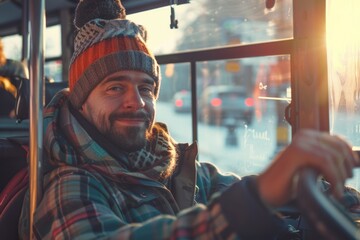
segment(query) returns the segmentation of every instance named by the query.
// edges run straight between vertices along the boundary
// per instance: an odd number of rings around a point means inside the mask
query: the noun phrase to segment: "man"
[[[69,90],[63,90],[56,96],[45,110],[44,118],[45,132],[44,194],[34,216],[34,236],[39,239],[179,239],[272,239],[280,235],[288,227],[273,209],[288,202],[296,197],[296,176],[302,168],[311,167],[319,170],[334,187],[333,191],[338,197],[342,197],[344,180],[352,175],[352,168],[359,165],[359,159],[353,154],[349,145],[338,137],[309,130],[299,131],[289,146],[277,157],[269,168],[258,176],[241,178],[230,174],[221,174],[214,165],[195,161],[197,153],[197,145],[178,144],[170,136],[164,124],[154,123],[156,101],[160,87],[160,73],[158,64],[144,42],[145,30],[132,22],[125,20],[124,11],[119,1],[84,0],[79,2],[74,23],[79,29],[75,41],[75,51],[70,65]],[[28,197],[24,202],[19,232],[26,239],[28,230]]]

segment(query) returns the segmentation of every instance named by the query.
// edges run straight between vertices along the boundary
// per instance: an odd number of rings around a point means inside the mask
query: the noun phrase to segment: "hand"
[[[354,167],[360,166],[360,160],[356,153],[353,152],[351,146],[341,138],[337,136],[333,136],[327,133],[311,130],[300,130],[294,137],[290,145],[285,149],[276,157],[271,165],[262,173],[258,177],[258,186],[259,194],[265,203],[273,207],[277,207],[285,204],[296,197],[297,191],[297,182],[300,170],[306,168],[313,168],[320,172],[326,180],[330,182],[333,192],[336,197],[341,197],[343,194],[345,180],[353,176],[352,171]]]

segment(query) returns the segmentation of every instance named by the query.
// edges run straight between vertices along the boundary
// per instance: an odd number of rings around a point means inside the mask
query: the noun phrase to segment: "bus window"
[[[290,142],[290,127],[284,118],[285,109],[291,98],[288,94],[290,86],[290,65],[288,56],[276,56],[219,61],[201,64],[201,72],[202,76],[198,78],[200,84],[198,109],[199,131],[200,160],[215,162],[222,170],[235,172],[241,176],[251,174],[258,173],[265,168],[276,153]],[[229,69],[229,64],[239,64],[239,68]]]
[[[60,25],[56,25],[46,28],[46,33],[45,38],[46,36],[45,44],[46,42],[45,50],[46,48],[45,54],[46,52],[45,58],[55,59],[59,59],[62,53],[61,44],[61,38]],[[3,38],[2,39],[6,56],[11,59],[19,61],[21,60],[22,48],[21,49],[22,43],[22,37],[19,35],[11,35]],[[52,60],[50,61],[46,61],[44,67],[45,75],[48,81],[53,82],[59,82],[63,81],[62,76],[62,64],[61,60]]]
[[[192,142],[192,134],[191,111],[191,96],[190,73],[190,66],[186,63],[182,63],[180,64],[171,64],[161,65],[162,82],[161,89],[157,105],[157,110],[156,119],[167,124],[171,134],[178,142]]]
[[[291,139],[291,128],[284,118],[285,110],[291,100],[290,77],[290,55],[277,56],[198,62],[196,69],[197,119],[199,152],[199,160],[213,162],[223,170],[235,172],[240,175],[244,175],[257,173],[265,168],[276,153],[289,143]],[[181,142],[191,142],[191,100],[190,71],[189,64],[168,64],[162,66],[162,90],[157,105],[157,120],[165,122],[174,138]]]
[[[330,107],[330,132],[342,135],[358,150],[360,149],[360,78],[359,74],[360,48],[360,34],[352,28],[353,24],[360,21],[360,17],[357,11],[360,6],[360,2],[356,0],[343,1],[335,0],[330,0],[327,5],[327,39],[328,61],[328,75],[329,85]],[[360,171],[356,169],[355,175],[348,183],[360,190]]]
[[[286,0],[277,0],[274,8],[269,9],[265,8],[264,0],[246,1],[231,0],[224,4],[220,1],[193,1],[189,4],[180,5],[174,7],[178,24],[178,29],[170,29],[170,8],[166,7],[154,10],[134,14],[130,14],[127,18],[145,26],[149,30],[148,42],[155,54],[165,54],[177,51],[217,47],[243,43],[251,43],[275,40],[293,37],[292,5],[292,1]]]
[[[61,43],[61,30],[60,25],[53,25],[55,26],[48,27],[46,28],[45,37],[46,37],[45,42],[46,46],[45,47],[45,58],[49,58],[60,57],[62,52]]]
[[[20,61],[21,60],[22,42],[22,37],[19,35],[9,35],[11,36],[6,36],[2,38],[3,45],[4,47],[4,51],[7,58]]]
[[[44,64],[44,68],[45,76],[49,79],[46,79],[50,82],[62,82],[62,64],[61,60],[56,60],[54,61],[49,61]]]

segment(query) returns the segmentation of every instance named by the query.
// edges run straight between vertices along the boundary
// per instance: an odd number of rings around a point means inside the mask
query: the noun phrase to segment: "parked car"
[[[174,111],[178,113],[190,113],[191,111],[191,94],[190,92],[186,90],[183,90],[176,93],[175,94],[173,98],[173,101]]]
[[[225,125],[230,122],[239,125],[248,124],[249,126],[252,122],[254,117],[254,101],[252,97],[250,97],[246,88],[241,86],[233,86],[224,85],[220,86],[211,86],[206,88],[203,93],[201,97],[199,108],[200,117],[200,121],[212,125]]]

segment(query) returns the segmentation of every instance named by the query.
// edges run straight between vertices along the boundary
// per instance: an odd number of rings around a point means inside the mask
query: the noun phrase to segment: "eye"
[[[107,91],[112,92],[116,92],[123,91],[124,88],[122,86],[118,85],[112,85],[114,86],[109,86],[107,89]]]
[[[143,92],[152,92],[152,88],[148,87],[143,87],[139,89]]]
[[[154,91],[154,86],[150,85],[144,85],[139,87],[139,91],[146,94],[150,94],[153,95]]]

